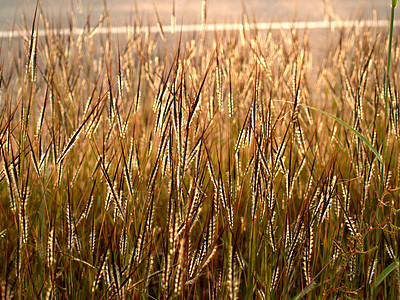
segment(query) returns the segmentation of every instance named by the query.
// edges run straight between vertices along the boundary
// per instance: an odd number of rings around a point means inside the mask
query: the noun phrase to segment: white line
[[[268,22],[251,24],[233,23],[205,24],[204,27],[200,24],[193,24],[178,26],[175,29],[176,32],[199,32],[204,31],[208,32],[221,31],[236,31],[246,29],[271,30],[275,30],[282,29],[286,30],[291,29],[324,29],[331,28],[335,29],[339,28],[364,27],[389,27],[389,21],[385,20],[360,20],[358,21],[329,22],[323,21],[301,22]],[[103,27],[91,32],[94,34],[104,34],[111,33],[111,34],[132,32],[143,33],[147,32],[154,33],[158,32],[159,30],[158,26],[143,27],[139,28],[132,26],[118,26],[109,28]],[[18,30],[14,31],[0,31],[0,38],[6,38],[6,39],[29,36],[30,32],[23,30]],[[67,28],[59,29],[50,30],[51,32],[63,35],[68,35],[72,34],[77,35],[85,34],[87,30],[83,28],[75,28],[71,30]],[[163,26],[164,33],[172,33],[172,26]],[[39,36],[44,36],[47,32],[42,29],[38,31]],[[400,22],[395,22],[393,26],[399,26]]]

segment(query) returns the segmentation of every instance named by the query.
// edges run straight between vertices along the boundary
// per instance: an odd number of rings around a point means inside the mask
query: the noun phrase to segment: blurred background
[[[372,19],[374,9],[378,19],[389,19],[391,0],[284,0],[280,1],[272,0],[207,0],[207,23],[239,22],[244,11],[248,13],[250,20],[259,22],[280,21],[320,21],[329,18],[339,18],[343,20],[356,19]],[[169,25],[173,8],[173,0],[154,0],[154,6],[152,0],[126,0],[42,0],[42,9],[48,18],[53,22],[66,25],[70,16],[71,11],[75,13],[77,26],[82,26],[88,19],[93,24],[97,23],[106,6],[111,15],[112,25],[124,26],[130,23],[135,14],[139,15],[143,24],[155,24],[157,20],[154,7],[156,7],[163,25]],[[20,26],[22,25],[23,15],[25,15],[28,23],[32,20],[36,0],[0,0],[0,31],[11,30],[14,22]],[[176,24],[191,24],[201,22],[201,14],[202,0],[175,0]]]

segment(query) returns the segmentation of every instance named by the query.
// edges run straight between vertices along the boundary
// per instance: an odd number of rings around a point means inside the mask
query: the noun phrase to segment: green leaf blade
[[[377,288],[390,273],[394,270],[399,267],[399,261],[397,258],[394,262],[384,269],[380,275],[377,278],[374,285],[374,288]]]
[[[368,147],[374,154],[380,163],[383,163],[383,161],[379,153],[367,139],[359,132],[352,127],[347,123],[339,118],[331,114],[317,108],[306,105],[303,105],[308,108],[322,113],[338,122],[350,130],[358,136]]]
[[[305,296],[315,288],[318,286],[316,282],[314,281],[312,281],[309,285],[304,288],[294,299],[295,300],[299,300],[303,298]]]

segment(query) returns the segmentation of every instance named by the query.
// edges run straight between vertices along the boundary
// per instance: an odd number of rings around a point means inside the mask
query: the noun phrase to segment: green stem
[[[391,15],[390,25],[389,32],[389,40],[388,51],[387,66],[385,84],[385,115],[384,132],[386,132],[386,129],[389,128],[389,109],[388,100],[389,84],[390,74],[391,54],[392,42],[394,19],[394,11],[397,4],[397,0],[392,0]],[[381,162],[380,175],[379,201],[382,201],[385,183],[384,178],[384,172],[385,166],[384,162]],[[386,156],[388,146],[386,137],[384,137],[383,142],[382,157],[385,158]],[[378,203],[377,218],[377,223],[380,224],[382,219],[382,206]],[[376,231],[376,244],[379,244],[381,238],[382,232],[381,228]],[[376,287],[373,291],[373,295],[376,296]]]
[[[394,22],[394,14],[395,8],[397,5],[397,0],[392,0],[391,15],[389,37],[388,53],[387,64],[386,76],[385,85],[385,131],[387,127],[388,129],[389,123],[389,106],[388,101],[389,85],[390,73],[391,57],[392,41]],[[381,167],[381,176],[380,183],[379,198],[382,199],[383,192],[384,188],[384,165],[382,162]],[[383,157],[385,157],[385,154],[387,150],[387,146],[386,139],[384,139],[383,144]]]
[[[388,53],[387,64],[386,78],[385,87],[385,100],[386,112],[385,117],[387,120],[388,112],[388,97],[389,87],[390,71],[391,59],[392,41],[394,22],[394,16],[395,6],[392,5],[391,12],[391,19],[390,24]],[[393,2],[398,2],[394,0],[393,0]]]

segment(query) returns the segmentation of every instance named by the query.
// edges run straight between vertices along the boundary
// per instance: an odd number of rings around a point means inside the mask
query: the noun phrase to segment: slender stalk
[[[386,129],[390,127],[389,122],[390,124],[389,109],[388,98],[389,86],[390,74],[391,54],[392,42],[394,19],[394,11],[397,4],[397,0],[392,0],[390,25],[389,32],[388,57],[387,58],[387,66],[385,82],[385,114],[384,133],[386,133]],[[380,175],[379,201],[382,201],[385,185],[384,175],[385,173],[385,160],[384,160],[387,156],[388,141],[386,137],[383,137],[383,148],[382,152],[383,162],[381,162]],[[382,220],[382,206],[378,203],[377,219],[377,223],[380,224]],[[382,230],[378,227],[375,238],[376,245],[378,245],[381,239],[382,234]],[[377,291],[376,286],[379,285],[380,275],[375,283],[374,296]]]
[[[390,72],[391,56],[392,42],[394,22],[394,15],[395,9],[397,5],[397,0],[392,0],[391,12],[391,16],[389,32],[389,41],[388,50],[387,65],[385,85],[385,128],[389,128],[389,111],[388,96],[389,88]],[[381,166],[381,174],[380,185],[379,198],[381,199],[383,194],[384,186],[384,163],[382,163]],[[384,139],[384,143],[383,154],[385,154],[387,150],[387,146],[386,139]],[[378,216],[379,218],[379,213]]]

